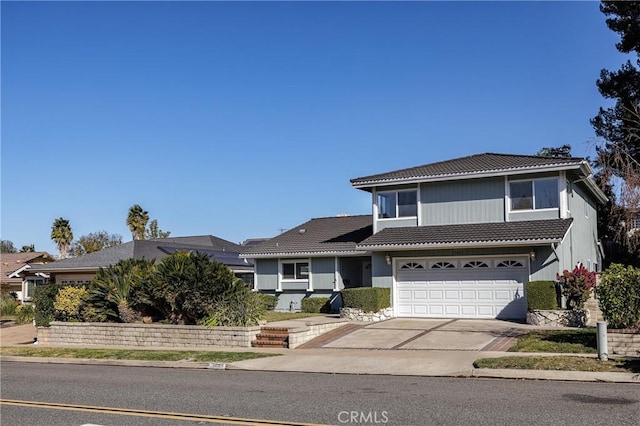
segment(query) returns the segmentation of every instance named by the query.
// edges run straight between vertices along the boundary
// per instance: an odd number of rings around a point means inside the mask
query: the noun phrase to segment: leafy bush
[[[57,294],[54,301],[54,318],[61,321],[77,320],[81,320],[81,308],[88,293],[87,289],[83,286],[78,287],[72,286],[67,286],[60,289]]]
[[[613,264],[603,273],[598,289],[598,293],[599,305],[604,317],[608,321],[610,328],[629,328],[640,325],[640,270],[630,266],[625,268],[622,264]]]
[[[341,291],[343,307],[350,308],[358,308],[365,312],[376,312],[382,309],[390,307],[390,288],[364,287],[362,288],[358,288],[346,289]]]
[[[199,323],[210,327],[217,326],[246,327],[258,325],[258,321],[265,312],[265,306],[260,294],[252,292],[242,280],[236,278],[231,286],[224,293],[217,297],[211,308],[210,312],[203,318],[199,320]]]
[[[562,275],[557,274],[556,278],[562,287],[562,294],[566,297],[568,309],[582,309],[586,301],[589,297],[592,289],[595,285],[595,272],[590,272],[581,264],[580,264],[574,268],[572,272],[565,270]]]
[[[305,313],[330,313],[331,311],[330,299],[327,297],[308,297],[302,299],[301,304],[301,311]]]
[[[529,311],[536,310],[553,310],[558,309],[556,286],[554,281],[531,281],[526,284],[527,303]]]
[[[54,305],[55,299],[60,287],[54,284],[45,284],[36,286],[32,299],[35,309],[34,317],[36,322],[36,326],[48,326],[51,321],[53,321],[55,312]]]
[[[17,307],[16,312],[16,323],[21,324],[25,324],[33,321],[35,312],[34,306],[31,304],[22,304]]]
[[[256,293],[256,294],[266,310],[270,311],[274,310],[276,306],[278,301],[278,297],[273,295],[258,293]]]

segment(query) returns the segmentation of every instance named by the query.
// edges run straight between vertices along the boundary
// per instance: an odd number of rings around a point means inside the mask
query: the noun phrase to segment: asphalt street
[[[239,424],[232,419],[272,420],[284,425],[288,422],[332,424],[445,425],[547,424],[640,425],[640,386],[636,384],[621,384],[518,380],[389,376],[204,370],[3,362],[0,370],[1,398],[0,414],[2,426],[43,425],[166,425],[205,424],[211,420],[200,418],[187,419],[184,415],[221,416],[217,424]],[[7,401],[31,401],[72,405],[63,410],[59,407],[8,405]],[[123,413],[104,413],[105,408],[131,410]],[[162,413],[180,413],[174,418],[163,418]],[[81,410],[78,405],[90,407]],[[223,418],[233,418],[226,423]]]

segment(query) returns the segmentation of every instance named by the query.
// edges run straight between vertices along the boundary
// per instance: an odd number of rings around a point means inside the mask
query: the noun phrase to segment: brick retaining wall
[[[609,354],[610,355],[640,356],[640,333],[632,331],[609,329],[607,332],[607,342]]]
[[[50,327],[38,327],[38,341],[44,345],[110,346],[151,347],[251,347],[251,342],[260,331],[260,327],[211,327],[188,325],[145,324],[99,323],[83,323],[51,322]]]

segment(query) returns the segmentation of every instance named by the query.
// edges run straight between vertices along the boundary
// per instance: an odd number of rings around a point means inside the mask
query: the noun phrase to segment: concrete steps
[[[289,332],[288,328],[280,327],[270,327],[266,326],[261,328],[260,333],[256,335],[256,339],[251,342],[251,347],[270,348],[289,348],[288,344]]]

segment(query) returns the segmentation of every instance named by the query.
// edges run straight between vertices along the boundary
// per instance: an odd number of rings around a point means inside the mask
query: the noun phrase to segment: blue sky
[[[129,206],[140,203],[173,236],[212,234],[235,242],[254,237],[270,237],[315,217],[370,213],[370,194],[352,188],[349,179],[482,152],[534,154],[542,147],[572,144],[574,156],[593,155],[593,131],[588,121],[604,103],[594,84],[602,68],[617,69],[625,59],[614,48],[619,36],[607,29],[597,2],[151,2],[1,2],[2,160],[1,235],[18,246],[34,243],[37,249],[58,253],[48,235],[56,217],[69,219],[75,236],[103,230],[132,239],[125,222]]]

